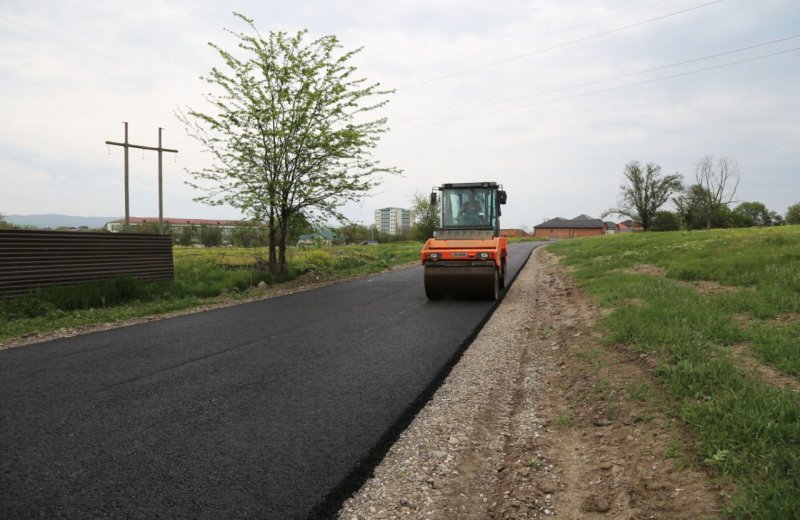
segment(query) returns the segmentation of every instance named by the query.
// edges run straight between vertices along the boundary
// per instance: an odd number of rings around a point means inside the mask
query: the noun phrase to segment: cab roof
[[[470,183],[448,183],[442,184],[439,189],[465,188],[487,188],[500,187],[500,185],[495,182],[474,182]]]

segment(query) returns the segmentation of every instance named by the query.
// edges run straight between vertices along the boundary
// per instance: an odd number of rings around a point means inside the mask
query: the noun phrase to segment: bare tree
[[[695,166],[695,176],[698,184],[704,188],[704,207],[706,219],[706,228],[710,229],[715,214],[724,206],[728,206],[733,202],[741,176],[737,162],[733,159],[723,156],[716,163],[715,169],[713,155],[705,155]]]

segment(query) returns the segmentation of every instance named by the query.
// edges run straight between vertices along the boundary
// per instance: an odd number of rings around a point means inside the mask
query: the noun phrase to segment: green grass
[[[569,410],[563,410],[556,416],[555,420],[555,424],[557,428],[562,429],[569,428],[574,426],[575,422],[574,418],[572,414]]]
[[[797,378],[800,378],[800,356],[798,352],[800,348],[800,320],[795,320],[792,324],[784,325],[760,323],[750,327],[747,332],[747,338],[753,343],[756,354],[761,361]]]
[[[14,299],[0,299],[0,341],[33,333],[121,320],[185,309],[221,299],[238,299],[255,293],[252,287],[263,281],[273,286],[305,274],[313,274],[313,281],[332,280],[379,271],[419,259],[421,245],[417,241],[369,246],[344,246],[289,248],[285,273],[279,278],[266,270],[267,252],[265,248],[236,248],[232,247],[200,248],[174,247],[175,283],[145,283],[126,277],[69,286],[46,288]]]
[[[562,262],[575,267],[574,275],[579,284],[595,296],[598,304],[615,309],[603,321],[607,341],[638,352],[646,352],[660,361],[654,375],[675,401],[678,415],[693,431],[698,445],[690,447],[701,461],[725,479],[735,482],[736,491],[726,509],[731,518],[793,519],[800,509],[800,395],[775,387],[739,366],[730,347],[743,343],[751,344],[760,361],[789,376],[800,377],[800,226],[777,228],[619,235],[559,242],[550,246],[548,250],[563,257]],[[631,399],[646,399],[646,391],[632,383],[626,390]],[[630,269],[643,264],[660,268],[666,276],[643,273]],[[716,282],[718,290],[704,290],[694,282]]]
[[[643,381],[631,381],[626,384],[624,389],[627,396],[631,401],[643,403],[649,402],[653,397],[653,389],[649,384]]]
[[[543,461],[538,458],[534,457],[529,462],[529,467],[537,471],[543,468],[545,464]]]

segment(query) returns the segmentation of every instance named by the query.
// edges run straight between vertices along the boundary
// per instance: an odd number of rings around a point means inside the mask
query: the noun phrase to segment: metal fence
[[[123,233],[74,232],[0,229],[0,296],[11,296],[21,294],[35,288],[78,283],[126,275],[145,281],[174,280],[174,271],[171,236]]]

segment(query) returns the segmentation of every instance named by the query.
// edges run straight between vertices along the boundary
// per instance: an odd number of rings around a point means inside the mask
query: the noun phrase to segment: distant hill
[[[30,226],[38,228],[42,228],[75,227],[86,226],[90,228],[100,228],[106,223],[120,217],[95,217],[75,216],[56,214],[39,214],[35,215],[8,215],[4,216],[4,220],[9,223],[21,226]]]

